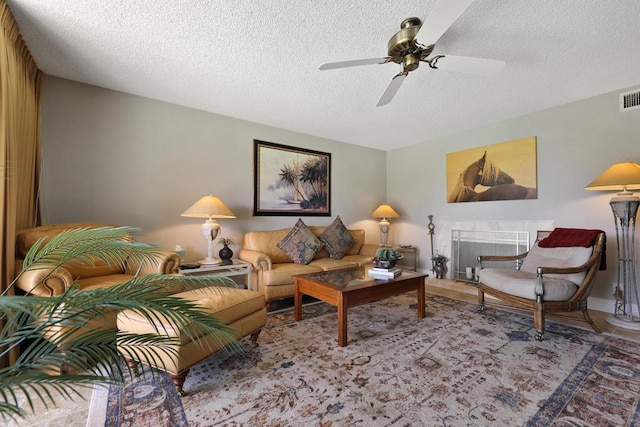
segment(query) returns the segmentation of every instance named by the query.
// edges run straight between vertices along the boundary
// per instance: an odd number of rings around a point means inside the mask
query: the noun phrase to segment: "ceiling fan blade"
[[[440,55],[433,58],[429,63],[432,68],[449,71],[480,75],[492,75],[501,72],[506,64],[504,61],[499,60],[468,57],[449,55]]]
[[[409,72],[402,72],[394,76],[392,80],[387,87],[385,91],[378,102],[376,106],[382,106],[388,104],[393,98],[399,89],[408,73]]]
[[[415,39],[421,44],[427,46],[434,44],[444,33],[464,12],[474,0],[439,0],[429,15],[424,21],[423,25],[416,35]]]
[[[389,62],[391,58],[386,57],[382,58],[370,58],[366,59],[352,60],[322,64],[319,68],[321,70],[328,70],[342,68],[358,66],[376,64],[383,64]]]

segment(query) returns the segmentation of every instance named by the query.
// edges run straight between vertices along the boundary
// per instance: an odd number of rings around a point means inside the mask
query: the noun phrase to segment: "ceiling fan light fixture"
[[[404,72],[408,72],[413,71],[418,68],[420,60],[420,56],[419,54],[415,54],[409,53],[411,54],[406,54],[403,58],[403,70]]]
[[[422,23],[421,19],[416,17],[409,17],[402,21],[400,28],[403,29],[411,27],[419,27],[423,24]]]

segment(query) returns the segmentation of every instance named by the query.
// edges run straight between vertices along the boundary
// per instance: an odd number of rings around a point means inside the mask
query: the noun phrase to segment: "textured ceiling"
[[[414,15],[424,19],[437,2],[433,0],[274,0],[266,1],[254,0],[6,0],[39,67],[47,74],[285,129],[384,150],[415,144],[463,130],[640,84],[640,2],[633,0],[476,0],[439,40],[433,53],[500,59],[508,64],[498,76],[477,76],[430,69],[425,63],[409,75],[392,102],[380,108],[375,105],[392,77],[401,70],[398,64],[373,65],[319,72],[320,63],[386,56],[387,43],[403,19]]]

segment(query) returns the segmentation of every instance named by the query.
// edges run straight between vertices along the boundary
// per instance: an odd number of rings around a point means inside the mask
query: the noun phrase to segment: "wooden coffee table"
[[[348,345],[347,332],[347,311],[349,307],[371,302],[396,295],[412,291],[417,291],[417,318],[425,318],[425,280],[426,274],[411,272],[403,272],[401,276],[394,279],[384,280],[375,280],[371,277],[366,275],[362,267],[342,270],[298,275],[294,276],[295,284],[294,302],[295,306],[295,321],[302,320],[302,295],[305,294],[316,298],[337,307],[338,317],[338,345],[342,347]]]

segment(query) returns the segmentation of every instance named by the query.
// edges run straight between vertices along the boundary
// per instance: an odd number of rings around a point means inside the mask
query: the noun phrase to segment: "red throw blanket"
[[[538,246],[544,248],[567,247],[592,247],[595,243],[597,237],[599,233],[605,233],[601,230],[589,229],[563,228],[555,228],[549,236],[538,242]],[[605,244],[604,244],[601,256],[600,270],[606,270],[606,233],[605,236]]]

